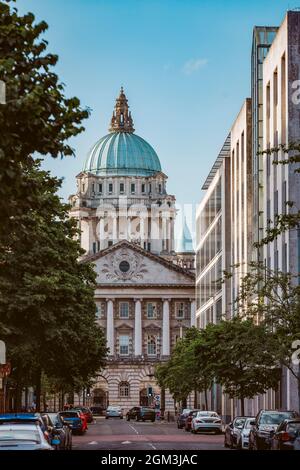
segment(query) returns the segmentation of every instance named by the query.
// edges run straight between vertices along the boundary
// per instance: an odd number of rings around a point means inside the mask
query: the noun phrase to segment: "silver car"
[[[220,417],[216,412],[212,411],[198,411],[196,415],[193,418],[191,424],[191,432],[196,433],[202,431],[211,431],[217,433],[222,433],[222,421]]]
[[[123,409],[119,406],[108,406],[106,410],[106,419],[111,418],[118,418],[123,419]]]
[[[3,450],[53,450],[53,448],[47,441],[40,426],[35,424],[0,424],[0,451]],[[54,441],[52,445],[57,445]]]
[[[236,431],[236,436],[237,448],[240,449],[249,449],[249,437],[250,431],[252,427],[251,422],[253,422],[254,419],[255,421],[255,417],[248,417],[244,422],[243,426],[241,428],[237,428]]]

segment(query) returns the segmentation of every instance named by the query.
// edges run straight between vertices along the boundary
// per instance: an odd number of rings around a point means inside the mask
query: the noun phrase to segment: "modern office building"
[[[299,98],[300,78],[300,11],[288,11],[274,39],[263,64],[263,100],[265,104],[263,110],[263,149],[277,148],[281,144],[287,145],[291,143],[300,141],[300,102]],[[277,214],[282,214],[289,211],[298,210],[300,206],[300,185],[299,174],[295,173],[295,165],[272,164],[275,162],[285,159],[286,155],[280,150],[263,158],[263,181],[264,189],[262,202],[264,213],[264,235],[267,228],[271,226]],[[299,274],[300,270],[300,230],[295,228],[280,235],[272,242],[263,247],[263,258],[266,266],[274,270]],[[298,409],[298,384],[289,371],[285,370],[283,374],[281,386],[281,406]],[[289,208],[286,203],[288,201],[294,202],[296,208]]]
[[[252,190],[253,186],[252,173],[252,116],[251,99],[247,97],[236,119],[233,124],[230,132],[231,138],[230,160],[231,196],[231,266],[238,266],[232,270],[233,276],[231,280],[232,313],[233,315],[236,307],[234,302],[239,293],[239,288],[241,279],[247,272],[248,263],[251,261],[253,240],[252,223]]]
[[[253,30],[252,50],[251,61],[251,88],[252,110],[252,173],[253,179],[252,202],[253,226],[252,237],[254,243],[261,241],[263,234],[264,221],[263,194],[264,187],[263,174],[263,156],[259,154],[263,149],[263,63],[279,27],[255,26]],[[252,256],[253,261],[257,262],[263,260],[262,249],[253,247]]]

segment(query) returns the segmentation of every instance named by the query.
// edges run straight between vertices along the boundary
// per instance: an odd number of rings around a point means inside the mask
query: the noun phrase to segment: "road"
[[[73,446],[74,450],[174,450],[224,450],[223,442],[224,440],[224,435],[204,434],[200,434],[194,435],[177,428],[176,423],[148,422],[138,422],[132,421],[128,422],[124,419],[105,419],[99,416],[94,424],[90,424],[87,433],[83,436],[73,436]]]

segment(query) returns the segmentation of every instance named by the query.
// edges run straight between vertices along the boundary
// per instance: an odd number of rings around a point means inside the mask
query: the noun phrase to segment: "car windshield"
[[[236,418],[235,422],[234,420],[234,425],[235,427],[242,428],[244,424],[245,420],[245,418]]]
[[[192,410],[189,409],[183,409],[182,414],[187,414]]]
[[[270,412],[262,414],[260,421],[260,424],[265,424],[276,425],[280,424],[283,420],[292,418],[294,413],[290,412]]]
[[[146,411],[153,411],[153,409],[148,407],[142,407],[141,410]]]
[[[76,412],[64,412],[60,413],[60,417],[61,416],[64,418],[78,418],[78,413]]]
[[[33,430],[18,430],[13,429],[1,430],[0,428],[0,442],[7,441],[27,441],[33,442],[38,444],[41,442],[40,437],[38,432]]]
[[[54,426],[59,425],[61,425],[62,424],[60,418],[57,414],[53,413],[49,413],[48,415],[51,421],[51,422]]]

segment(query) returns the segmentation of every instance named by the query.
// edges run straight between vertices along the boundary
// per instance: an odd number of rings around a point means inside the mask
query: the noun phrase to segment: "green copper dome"
[[[83,169],[84,172],[89,172],[101,176],[150,176],[161,171],[161,167],[159,159],[153,148],[143,139],[134,133],[133,122],[125,94],[122,87],[120,94],[117,99],[110,126],[110,133],[103,137],[92,147],[87,156]]]
[[[142,138],[132,133],[122,132],[113,132],[101,138],[92,148],[87,156],[83,171],[105,176],[106,175],[141,176],[150,176],[155,173],[161,171],[161,167],[159,159],[153,148]]]

